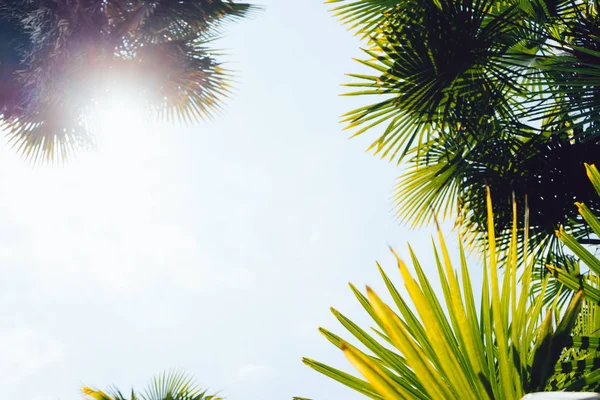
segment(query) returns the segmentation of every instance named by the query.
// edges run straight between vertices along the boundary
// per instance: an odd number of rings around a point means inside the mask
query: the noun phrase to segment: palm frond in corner
[[[157,375],[143,392],[136,392],[132,389],[130,397],[128,399],[116,388],[104,392],[104,391],[87,387],[82,388],[82,392],[88,400],[225,400],[214,394],[208,394],[208,391],[197,386],[193,378],[184,373],[178,372],[164,372],[163,374]]]
[[[516,208],[514,204],[513,231],[508,257],[501,258],[496,246],[491,198],[488,193],[488,239],[490,244],[485,254],[481,292],[474,291],[464,247],[460,244],[460,260],[456,268],[451,260],[443,236],[439,233],[439,245],[433,247],[436,263],[431,267],[438,272],[441,295],[434,290],[429,269],[422,265],[409,246],[409,253],[413,266],[413,272],[397,254],[397,261],[407,294],[403,294],[384,270],[378,266],[391,302],[386,302],[369,287],[364,294],[351,284],[351,289],[374,323],[370,330],[364,329],[340,312],[332,308],[332,313],[353,338],[352,342],[320,327],[320,332],[335,346],[341,350],[361,376],[357,376],[308,358],[303,360],[306,365],[371,399],[485,399],[506,398],[517,399],[530,392],[595,387],[598,366],[572,349],[585,349],[587,341],[571,334],[578,323],[585,292],[579,289],[566,309],[556,309],[553,301],[544,311],[544,285],[539,296],[533,299],[530,295],[535,263],[528,250],[527,241],[518,241]],[[519,267],[518,247],[522,247],[528,261],[524,267]],[[575,363],[579,370],[569,370],[566,363]]]
[[[221,33],[225,23],[242,19],[259,9],[250,4],[219,0],[215,1],[199,0],[188,2],[173,1],[73,0],[62,1],[44,0],[34,3],[24,0],[0,4],[0,22],[11,29],[0,29],[0,39],[15,37],[19,39],[14,48],[0,48],[0,88],[8,88],[0,96],[0,126],[8,135],[11,142],[25,157],[36,161],[62,159],[89,142],[95,133],[88,117],[97,104],[97,94],[127,79],[139,97],[146,99],[148,108],[157,117],[170,121],[193,122],[211,117],[220,110],[231,86],[231,73],[222,67],[219,52],[210,49],[211,40]]]

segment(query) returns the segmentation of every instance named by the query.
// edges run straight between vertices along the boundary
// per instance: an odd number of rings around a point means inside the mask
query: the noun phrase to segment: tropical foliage
[[[512,232],[508,257],[501,257],[496,247],[491,198],[488,191],[487,201],[489,245],[485,253],[481,292],[474,291],[463,245],[460,241],[460,275],[451,261],[443,236],[439,231],[439,244],[433,248],[443,298],[438,296],[425,270],[409,246],[414,272],[395,253],[407,294],[403,295],[379,265],[379,269],[393,306],[387,303],[368,286],[365,295],[351,284],[351,290],[377,326],[369,333],[334,308],[332,313],[361,346],[352,343],[323,328],[320,332],[343,352],[364,378],[362,379],[317,361],[305,358],[303,363],[372,399],[517,399],[530,392],[553,390],[595,390],[600,380],[598,352],[600,345],[597,304],[600,300],[597,278],[584,279],[580,276],[569,275],[564,269],[554,268],[559,280],[575,292],[566,310],[558,306],[560,293],[554,294],[549,307],[544,307],[548,277],[542,284],[537,296],[531,296],[535,260],[529,251],[527,240],[518,241],[516,203],[513,203]],[[586,264],[591,264],[600,271],[600,262],[570,236],[562,233],[559,238],[573,248]],[[600,229],[600,221],[591,219],[584,206],[580,206],[586,220]],[[595,175],[594,185],[600,184],[600,175]],[[518,257],[518,247],[522,249],[524,257]],[[526,264],[519,267],[520,260],[526,260]]]
[[[556,234],[568,248],[588,269],[582,271],[579,266],[568,271],[558,265],[547,265],[553,276],[569,290],[573,292],[583,292],[585,299],[574,333],[585,338],[585,347],[574,351],[573,358],[579,358],[579,363],[571,361],[563,364],[560,368],[564,371],[572,371],[594,365],[597,369],[600,363],[600,260],[595,256],[583,245],[576,240],[575,236],[560,228]],[[600,235],[600,220],[584,203],[577,203],[578,212],[596,235]],[[595,166],[586,165],[587,173],[596,191],[600,197],[600,174]],[[579,388],[588,384],[588,380],[597,379],[588,377],[587,379],[581,379]]]
[[[193,379],[186,374],[173,372],[169,373],[164,373],[155,377],[151,383],[143,393],[136,392],[132,389],[129,398],[125,397],[118,389],[114,389],[107,392],[86,387],[85,386],[82,390],[87,399],[92,400],[224,400],[216,395],[209,395],[206,390],[201,389],[194,383]]]
[[[532,211],[529,220],[532,251],[546,254],[550,250],[560,255],[561,245],[553,233],[560,224],[569,227],[577,240],[593,243],[599,242],[573,207],[573,201],[585,202],[592,211],[600,211],[600,201],[585,178],[583,163],[600,163],[598,119],[600,103],[598,92],[600,56],[599,2],[590,0],[378,0],[329,0],[337,17],[365,40],[365,59],[358,60],[368,72],[352,74],[351,95],[376,97],[375,102],[345,114],[343,120],[356,136],[377,129],[380,135],[369,148],[377,155],[406,165],[406,171],[400,178],[394,193],[399,218],[416,226],[432,221],[432,215],[456,216],[466,239],[483,238],[487,229],[486,185],[492,189],[497,238],[502,249],[507,249],[511,237],[513,193],[521,210],[527,203]],[[518,234],[523,235],[523,226],[519,225]]]
[[[37,1],[21,0],[9,1],[1,0],[0,6],[0,127],[7,131],[11,142],[28,157],[34,159],[64,158],[74,149],[89,142],[93,128],[89,115],[106,89],[127,83],[146,104],[149,111],[159,119],[191,121],[209,117],[221,108],[221,101],[228,95],[230,75],[217,60],[218,53],[210,49],[211,41],[219,35],[225,22],[245,17],[255,7],[226,0],[194,0],[188,1],[164,0],[45,0]]]

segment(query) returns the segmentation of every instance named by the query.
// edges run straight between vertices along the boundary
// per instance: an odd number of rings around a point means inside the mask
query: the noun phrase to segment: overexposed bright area
[[[350,58],[360,56],[359,42],[327,12],[327,5],[305,1],[294,3],[292,18],[288,2],[264,0],[265,11],[246,21],[227,26],[227,37],[221,41],[239,81],[223,112],[213,120],[190,126],[153,122],[115,87],[98,112],[99,128],[97,149],[82,152],[64,165],[30,165],[5,144],[0,145],[0,349],[0,390],[3,398],[33,400],[80,399],[79,388],[85,384],[105,388],[113,384],[126,391],[131,387],[143,387],[154,374],[174,368],[194,374],[200,385],[219,391],[230,400],[288,399],[294,396],[335,400],[360,399],[358,395],[302,365],[301,356],[309,356],[348,371],[353,367],[316,331],[321,324],[343,334],[328,309],[334,305],[360,324],[369,321],[346,284],[382,286],[374,263],[378,259],[396,280],[398,276],[388,244],[406,256],[406,242],[411,241],[426,268],[432,259],[428,229],[411,231],[394,220],[390,196],[399,169],[364,152],[374,135],[349,141],[338,122],[339,115],[362,103],[339,97],[346,74],[360,67]]]

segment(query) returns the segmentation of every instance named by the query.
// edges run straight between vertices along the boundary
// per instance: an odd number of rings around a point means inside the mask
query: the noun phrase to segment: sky
[[[374,263],[379,260],[401,288],[402,284],[388,246],[407,256],[406,243],[410,241],[428,271],[433,271],[430,236],[434,228],[410,230],[394,219],[391,192],[401,168],[364,152],[376,133],[350,140],[337,117],[371,99],[340,97],[346,73],[361,70],[352,57],[360,57],[359,41],[328,13],[328,6],[316,1],[263,0],[264,12],[229,27],[219,46],[227,49],[228,66],[237,72],[236,90],[223,112],[213,120],[189,126],[153,124],[127,116],[116,107],[109,115],[97,151],[83,152],[65,166],[30,166],[5,144],[0,145],[0,388],[3,398],[31,400],[81,399],[80,386],[143,388],[155,374],[172,369],[184,370],[195,377],[199,385],[219,392],[231,400],[290,399],[294,396],[336,400],[360,399],[359,395],[301,364],[304,355],[350,372],[354,371],[341,353],[316,331],[321,325],[349,339],[328,309],[333,306],[366,328],[370,322],[346,284],[350,282],[384,291]]]

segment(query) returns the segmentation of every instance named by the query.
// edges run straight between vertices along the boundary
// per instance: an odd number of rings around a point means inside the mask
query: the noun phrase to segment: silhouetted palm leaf
[[[335,11],[346,24],[359,23],[353,28],[372,36],[365,51],[371,59],[359,61],[373,72],[351,75],[357,80],[348,86],[363,89],[349,94],[377,96],[378,102],[344,114],[343,122],[358,135],[373,130],[381,134],[369,148],[382,157],[398,162],[405,161],[406,172],[400,177],[394,193],[397,216],[414,227],[431,222],[434,217],[456,217],[466,239],[474,244],[482,242],[487,226],[486,187],[492,188],[498,243],[505,251],[510,240],[513,196],[522,210],[528,202],[530,212],[528,236],[532,247],[541,260],[562,256],[562,245],[553,235],[558,225],[565,225],[579,240],[598,241],[571,206],[575,201],[586,202],[594,210],[600,209],[600,203],[583,175],[584,163],[600,163],[599,149],[600,81],[600,19],[597,2],[572,0],[495,1],[491,0],[441,0],[407,1],[394,5],[382,0],[345,1]],[[522,238],[524,226],[520,225],[518,231]]]
[[[384,15],[395,8],[398,4],[398,0],[357,0],[346,2],[343,0],[327,0],[326,3],[331,4],[345,2],[345,4],[335,6],[331,11],[344,23],[350,25],[350,29],[365,37],[375,34],[379,24],[382,22]]]
[[[520,39],[515,33],[514,19],[518,17],[520,10],[511,6],[494,15],[489,9],[494,1],[465,2],[453,0],[404,1],[384,16],[378,27],[379,35],[373,39],[373,46],[365,51],[372,58],[360,62],[378,71],[378,76],[350,74],[359,81],[347,86],[363,88],[348,95],[383,95],[384,99],[372,105],[355,110],[345,115],[343,121],[348,123],[348,128],[358,128],[355,136],[382,123],[387,125],[384,134],[370,147],[384,157],[400,160],[412,148],[437,137],[452,137],[463,132],[465,126],[472,133],[500,116],[509,121],[518,105],[515,97],[525,92],[518,81],[522,67],[516,61],[511,49]]]
[[[104,0],[44,0],[34,3],[25,0],[0,1],[0,20],[12,28],[7,32],[0,31],[6,38],[14,30],[19,41],[19,68],[13,68],[0,75],[1,83],[12,88],[10,98],[0,97],[1,122],[15,146],[31,159],[64,158],[72,150],[88,142],[94,128],[86,118],[96,105],[98,93],[119,81],[128,81],[147,102],[148,108],[159,118],[189,122],[209,117],[219,110],[229,91],[230,74],[217,61],[218,52],[212,51],[207,47],[225,22],[241,18],[256,9],[250,5],[221,0],[196,0],[183,2],[170,0],[146,1]],[[3,66],[15,58],[15,51],[0,53],[0,72],[8,69]]]

